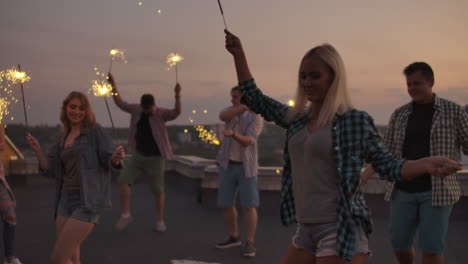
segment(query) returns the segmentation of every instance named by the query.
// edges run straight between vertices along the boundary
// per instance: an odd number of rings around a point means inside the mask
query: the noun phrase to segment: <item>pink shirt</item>
[[[175,109],[170,109],[160,108],[155,106],[152,113],[150,114],[149,119],[150,125],[152,129],[152,134],[155,141],[159,148],[161,154],[164,159],[173,159],[173,154],[172,149],[169,141],[168,134],[165,122],[176,119],[178,115]],[[131,114],[130,127],[128,142],[128,146],[129,152],[134,152],[136,142],[135,137],[137,124],[140,118],[143,111],[139,104],[130,104],[123,101],[120,103],[116,103],[119,108],[126,112]]]

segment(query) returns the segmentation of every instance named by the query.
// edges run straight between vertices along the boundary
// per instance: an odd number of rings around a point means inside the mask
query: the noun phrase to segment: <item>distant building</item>
[[[10,161],[15,160],[24,160],[24,157],[19,150],[10,139],[9,137],[5,135],[5,147],[2,153],[2,158],[3,166],[5,171],[5,175],[9,175],[10,163]]]

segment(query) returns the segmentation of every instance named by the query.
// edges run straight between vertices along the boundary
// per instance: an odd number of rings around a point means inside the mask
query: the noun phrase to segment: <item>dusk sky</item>
[[[109,68],[109,49],[116,48],[125,50],[128,63],[114,62],[113,71],[123,99],[129,102],[138,102],[141,93],[155,94],[157,106],[174,107],[173,89],[175,84],[175,71],[167,69],[166,56],[172,52],[178,52],[185,58],[178,66],[182,95],[183,112],[179,118],[168,124],[188,124],[190,116],[198,123],[218,123],[218,112],[229,104],[229,89],[237,84],[232,56],[224,49],[224,25],[216,0],[178,0],[142,1],[118,0],[1,0],[0,5],[0,70],[6,70],[20,64],[32,78],[25,89],[30,125],[44,124],[55,125],[59,122],[59,108],[64,97],[72,90],[87,92],[96,77],[94,67],[104,72]],[[331,43],[341,54],[347,67],[349,87],[355,107],[370,112],[377,124],[387,124],[391,112],[397,107],[409,101],[402,69],[413,61],[426,61],[435,71],[435,92],[440,96],[464,105],[468,103],[468,15],[468,0],[429,1],[407,0],[378,1],[364,0],[349,1],[273,0],[222,0],[228,29],[241,38],[253,74],[260,88],[270,96],[284,102],[294,97],[300,60],[307,50],[322,43]],[[90,94],[91,102],[99,122],[105,126],[110,126],[104,100]],[[117,127],[128,127],[129,115],[121,111],[110,101],[111,111]],[[22,106],[20,101],[10,109],[11,115],[5,118],[6,123],[24,122]],[[205,108],[209,114],[200,114]],[[17,87],[16,96],[21,97]],[[191,114],[194,108],[198,114]]]

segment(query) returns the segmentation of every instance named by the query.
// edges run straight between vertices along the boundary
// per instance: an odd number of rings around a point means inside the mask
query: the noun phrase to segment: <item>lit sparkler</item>
[[[13,84],[19,83],[20,85],[21,92],[22,96],[23,109],[24,113],[25,125],[26,131],[28,128],[28,122],[26,106],[25,98],[24,89],[23,83],[27,82],[31,79],[26,73],[26,72],[21,71],[21,67],[18,63],[18,69],[8,69],[5,75],[6,79],[12,83]]]
[[[112,127],[114,135],[115,135],[115,128],[113,120],[107,100],[107,96],[108,97],[118,94],[112,91],[112,85],[107,82],[100,80],[93,80],[92,82],[92,86],[90,90],[91,92],[92,90],[93,95],[97,97],[103,97],[107,108]]]
[[[175,67],[176,77],[176,81],[178,84],[178,69],[177,67],[178,63],[184,59],[182,56],[176,53],[170,53],[167,57],[167,62],[169,65],[169,69],[173,67]]]
[[[125,53],[123,50],[117,49],[111,49],[109,53],[110,55],[110,61],[109,72],[111,72],[112,68],[113,61],[118,59],[119,60],[124,61],[122,62],[126,63],[128,62],[125,57]]]
[[[290,107],[294,107],[295,105],[295,101],[291,99],[289,101],[288,99],[288,104]]]
[[[14,103],[18,103],[18,99],[14,95],[12,87],[15,84],[19,82],[26,82],[30,80],[29,76],[23,72],[18,71],[18,70],[14,68],[4,71],[0,71],[0,120],[4,119],[9,113],[9,106]],[[14,117],[12,115],[11,120],[14,120]]]

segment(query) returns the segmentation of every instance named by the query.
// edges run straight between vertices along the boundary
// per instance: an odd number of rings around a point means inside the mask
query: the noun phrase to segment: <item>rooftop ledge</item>
[[[218,167],[215,160],[207,159],[196,156],[182,155],[176,155],[175,158],[166,162],[166,171],[175,171],[185,177],[201,181],[201,187],[207,189],[217,189],[218,185]],[[258,184],[260,190],[279,191],[281,187],[281,179],[282,167],[259,167],[258,174]],[[11,180],[21,184],[26,182],[26,175],[38,174],[36,159],[26,159],[24,160],[14,160],[10,161],[10,174]],[[386,186],[386,182],[378,178],[376,174],[371,177],[366,185],[362,186],[364,192],[372,194],[381,194],[385,193]],[[463,170],[458,173],[458,178],[460,182],[462,196],[468,196],[468,170]]]

